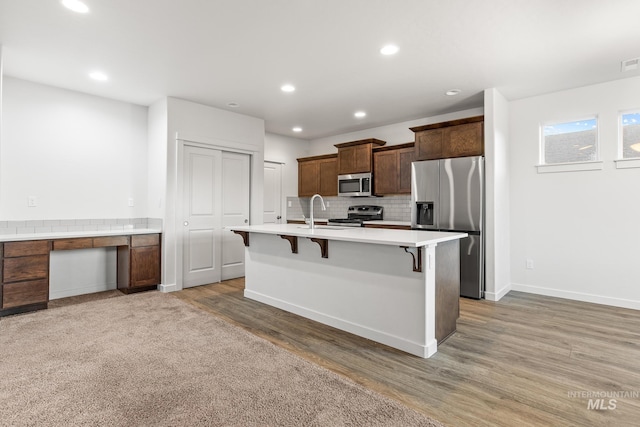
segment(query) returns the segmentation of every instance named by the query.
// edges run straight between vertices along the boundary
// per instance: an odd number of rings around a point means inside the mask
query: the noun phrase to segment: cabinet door
[[[415,158],[415,150],[412,146],[411,148],[405,148],[398,150],[399,175],[399,179],[397,191],[400,194],[411,194],[411,164]]]
[[[393,194],[397,193],[398,189],[399,173],[398,150],[391,150],[378,152],[373,154],[374,164],[374,190],[376,195]]]
[[[443,142],[442,146],[443,158],[474,156],[484,155],[483,132],[483,122],[476,122],[444,128]]]
[[[415,160],[429,160],[442,158],[443,142],[443,129],[434,129],[416,132],[415,137]]]
[[[131,287],[156,285],[160,283],[160,246],[147,246],[145,247],[132,247],[130,251],[131,261]]]
[[[319,178],[320,170],[318,161],[304,161],[298,163],[298,197],[310,197],[319,192]]]
[[[369,143],[340,148],[339,150],[338,157],[338,174],[347,174],[371,172],[372,168],[371,159],[372,145]]]
[[[319,193],[323,196],[337,196],[338,192],[337,169],[337,158],[332,159],[327,159],[318,161],[319,177]]]

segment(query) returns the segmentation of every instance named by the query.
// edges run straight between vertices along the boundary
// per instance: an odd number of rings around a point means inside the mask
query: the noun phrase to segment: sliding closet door
[[[182,258],[183,288],[218,282],[228,279],[244,276],[244,246],[241,238],[224,227],[249,224],[250,186],[250,155],[199,147],[184,145],[183,156],[183,184],[182,207],[183,215],[181,228],[183,232]]]
[[[244,262],[245,252],[243,241],[239,236],[224,228],[232,226],[249,225],[250,187],[250,156],[245,154],[222,152],[222,159],[222,276],[222,280],[245,276],[245,266]]]
[[[183,216],[183,288],[221,281],[221,237],[222,219],[221,214],[222,192],[222,155],[220,151],[184,145],[183,182],[183,196],[182,200]]]

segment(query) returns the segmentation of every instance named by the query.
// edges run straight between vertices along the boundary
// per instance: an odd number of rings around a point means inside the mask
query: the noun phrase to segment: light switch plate
[[[28,196],[28,207],[36,207],[37,205],[37,198],[34,196]]]

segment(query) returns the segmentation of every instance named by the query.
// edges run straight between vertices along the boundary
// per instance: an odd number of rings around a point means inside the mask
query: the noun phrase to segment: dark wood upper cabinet
[[[463,119],[427,125],[418,127],[410,128],[415,134],[415,160],[426,160],[446,158],[460,157],[484,155],[484,127],[483,129],[484,116],[477,116]]]
[[[322,159],[318,161],[319,165],[319,175],[320,179],[319,184],[319,194],[326,196],[337,196],[338,192],[338,188],[337,157],[327,159]]]
[[[429,160],[442,158],[443,133],[443,129],[435,129],[431,130],[427,130],[418,132],[415,133],[415,154],[416,160]]]
[[[338,175],[361,173],[372,172],[372,153],[373,147],[382,146],[387,142],[372,138],[368,139],[348,142],[334,145],[338,148]]]
[[[338,162],[336,153],[331,155],[323,155],[297,159],[298,163],[298,197],[310,197],[317,193],[323,196],[337,196],[337,164]]]
[[[399,182],[398,193],[403,194],[411,194],[411,165],[415,158],[415,153],[414,144],[411,144],[411,146],[404,148],[398,150],[399,164]]]
[[[411,194],[411,163],[415,156],[414,142],[400,145],[380,148],[373,151],[373,160],[374,166],[373,170],[374,187],[375,195]]]

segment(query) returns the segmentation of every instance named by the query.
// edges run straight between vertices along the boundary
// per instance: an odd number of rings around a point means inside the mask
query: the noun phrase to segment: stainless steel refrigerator
[[[413,229],[418,229],[469,233],[468,237],[460,241],[460,296],[479,299],[484,297],[484,241],[483,237],[484,221],[484,157],[463,157],[450,159],[420,161],[412,163],[411,218]]]

